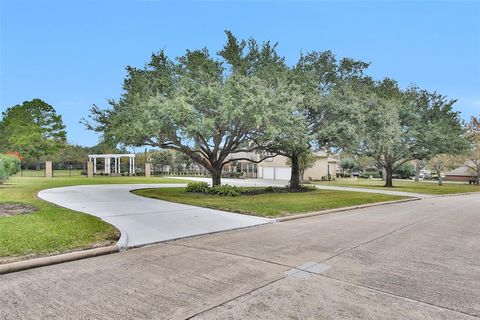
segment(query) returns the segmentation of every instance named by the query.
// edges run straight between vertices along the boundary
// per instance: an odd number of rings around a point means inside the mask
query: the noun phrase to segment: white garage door
[[[281,168],[267,167],[263,167],[262,173],[263,175],[262,179],[267,179],[286,180],[290,180],[291,174],[291,169],[289,168]]]
[[[291,176],[291,168],[275,168],[275,179],[278,180],[290,180]]]
[[[274,179],[274,169],[276,168],[264,167],[262,171],[263,175],[263,179]]]

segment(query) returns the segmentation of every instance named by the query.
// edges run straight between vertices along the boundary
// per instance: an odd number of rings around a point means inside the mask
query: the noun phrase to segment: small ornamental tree
[[[438,184],[441,185],[443,184],[442,173],[448,170],[454,169],[456,167],[461,164],[459,157],[454,155],[448,154],[439,154],[429,160],[427,166],[438,175]]]
[[[480,116],[478,117],[472,117],[470,122],[467,126],[467,135],[471,143],[470,150],[466,158],[467,160],[464,165],[470,169],[476,176],[476,183],[480,186]]]
[[[352,171],[356,166],[354,159],[350,158],[344,158],[339,161],[339,165],[341,168],[343,174],[345,171],[345,170],[349,173],[353,172]]]
[[[17,173],[20,169],[20,163],[21,163],[19,158],[15,156],[0,154],[0,184],[2,184],[6,182],[10,176],[11,176]]]

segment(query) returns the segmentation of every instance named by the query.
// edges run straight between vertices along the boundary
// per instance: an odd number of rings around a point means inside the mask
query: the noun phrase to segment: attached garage
[[[290,180],[291,176],[291,168],[274,168],[275,170],[275,179],[278,180]]]
[[[269,167],[263,167],[262,170],[262,178],[265,179],[286,180],[290,180],[291,174],[291,169],[289,168]]]
[[[263,167],[262,169],[263,179],[274,179],[275,177],[275,168],[267,167]]]

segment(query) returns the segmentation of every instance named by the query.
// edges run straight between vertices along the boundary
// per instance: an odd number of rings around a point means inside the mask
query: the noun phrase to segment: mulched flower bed
[[[38,210],[36,207],[28,204],[20,203],[0,203],[0,217],[17,215],[28,214],[32,213]]]

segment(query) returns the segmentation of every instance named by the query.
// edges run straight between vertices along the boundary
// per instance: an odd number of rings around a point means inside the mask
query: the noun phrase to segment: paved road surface
[[[480,198],[477,194],[430,199],[332,214],[190,238],[129,250],[125,252],[0,276],[0,319],[310,319],[480,319]]]
[[[88,185],[64,187],[48,189],[39,192],[38,196],[45,200],[70,209],[94,215],[115,226],[121,231],[122,237],[119,242],[120,246],[131,247],[196,235],[252,226],[273,222],[274,220],[186,205],[142,197],[132,194],[129,190],[147,188],[185,186],[182,184],[139,184],[135,185]]]

